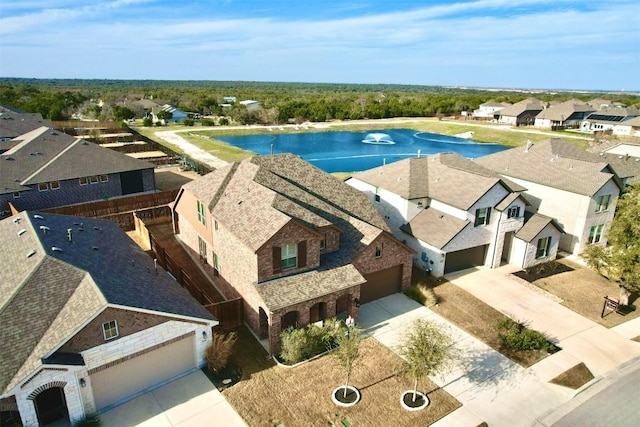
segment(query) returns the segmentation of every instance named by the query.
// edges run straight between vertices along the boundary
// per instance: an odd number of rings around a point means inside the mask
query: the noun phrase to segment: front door
[[[43,426],[68,417],[65,398],[63,388],[59,387],[53,387],[40,393],[34,400],[39,424]]]

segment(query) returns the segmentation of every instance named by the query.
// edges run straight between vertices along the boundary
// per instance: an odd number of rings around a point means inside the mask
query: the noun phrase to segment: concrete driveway
[[[178,379],[103,413],[99,416],[102,427],[131,427],[135,426],[154,427],[197,427],[201,426],[224,427],[246,427],[246,423],[242,419],[228,403],[202,371],[198,370],[190,374]]]
[[[628,361],[640,356],[640,344],[628,338],[640,335],[640,322],[632,321],[615,328],[608,329],[551,300],[536,288],[529,287],[513,279],[510,274],[513,269],[510,265],[495,269],[481,267],[450,274],[444,277],[489,305],[513,319],[526,322],[528,326],[544,333],[556,340],[562,351],[547,358],[535,366],[539,370],[547,370],[547,376],[552,375],[548,379],[583,361],[595,376],[601,376]],[[554,372],[553,363],[558,365]]]

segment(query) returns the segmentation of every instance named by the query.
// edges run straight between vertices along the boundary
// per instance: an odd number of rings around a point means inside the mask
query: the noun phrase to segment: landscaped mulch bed
[[[277,367],[244,326],[239,332],[239,338],[232,361],[243,369],[243,380],[223,391],[223,395],[250,426],[275,426],[280,424],[285,427],[341,425],[343,421],[358,426],[389,425],[429,425],[461,406],[459,402],[434,384],[427,381],[420,386],[420,390],[427,393],[432,403],[422,411],[411,412],[401,408],[400,401],[401,392],[412,388],[412,381],[396,375],[396,369],[400,358],[373,338],[365,338],[361,345],[361,358],[356,363],[350,383],[361,391],[362,400],[354,406],[347,408],[336,406],[331,399],[332,390],[345,383],[345,374],[330,354],[294,368]]]
[[[563,299],[563,305],[581,315],[606,327],[612,327],[640,316],[640,310],[632,311],[624,315],[606,310],[604,319],[600,317],[602,312],[605,295],[618,300],[619,296],[619,289],[617,285],[609,281],[591,269],[566,259],[559,259],[555,263],[567,267],[566,271],[543,277],[529,277],[531,283]]]

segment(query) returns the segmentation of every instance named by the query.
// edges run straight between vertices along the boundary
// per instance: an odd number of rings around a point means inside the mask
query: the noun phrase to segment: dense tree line
[[[621,102],[630,106],[640,106],[640,96],[620,94],[555,92],[526,93],[519,91],[503,91],[425,86],[399,85],[294,83],[260,82],[117,80],[116,80],[46,80],[1,78],[0,83],[0,104],[31,112],[41,112],[46,119],[64,120],[79,112],[94,118],[109,120],[129,119],[132,113],[141,118],[141,111],[137,111],[132,102],[143,97],[161,104],[167,103],[178,107],[184,111],[207,115],[226,116],[231,122],[246,124],[264,124],[311,121],[319,122],[333,120],[451,115],[475,109],[482,103],[490,100],[513,103],[532,96],[544,101],[562,101],[574,98],[587,100],[599,97]],[[236,103],[230,108],[222,108],[224,96],[235,96],[238,100],[253,99],[260,102],[261,109],[248,109]]]

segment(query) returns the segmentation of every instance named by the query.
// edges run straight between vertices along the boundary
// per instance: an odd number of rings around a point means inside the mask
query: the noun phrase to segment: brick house
[[[384,221],[363,194],[294,155],[284,154],[252,158],[229,165],[183,186],[174,205],[175,230],[179,239],[198,256],[226,298],[242,297],[244,302],[244,320],[261,339],[269,339],[269,349],[272,354],[279,351],[280,332],[290,326],[300,326],[347,313],[358,319],[358,305],[402,290],[410,286],[412,250],[393,237]]]
[[[623,187],[614,165],[602,156],[588,152],[567,141],[560,139],[551,139],[535,143],[529,143],[524,147],[518,147],[475,159],[477,163],[526,188],[523,196],[529,203],[527,210],[553,218],[565,233],[560,237],[559,249],[574,255],[580,255],[588,243],[606,245],[606,233],[614,216],[617,199]]]
[[[554,246],[558,243],[558,230],[540,234],[543,230],[531,224],[527,227],[536,239],[522,240],[518,232],[525,224],[525,208],[527,203],[521,193],[526,189],[501,177],[496,173],[454,153],[442,153],[431,156],[407,159],[355,174],[345,182],[366,194],[386,220],[395,237],[404,242],[419,254],[413,262],[437,278],[451,272],[482,265],[498,267],[503,260],[525,268],[547,260],[547,254],[540,256],[535,250],[538,240],[551,232]],[[526,257],[515,255],[521,253],[530,254]]]
[[[0,212],[9,213],[9,202],[18,210],[37,210],[66,205],[155,191],[154,165],[116,152],[54,130],[45,126],[41,126],[10,141],[12,147],[0,154]]]
[[[0,400],[0,417],[10,425],[44,425],[58,420],[76,422],[88,415],[106,410],[143,392],[204,365],[205,349],[211,341],[211,328],[217,324],[216,319],[161,269],[156,270],[152,259],[136,246],[116,224],[109,221],[25,211],[0,221],[0,235],[7,249],[0,256]]]

